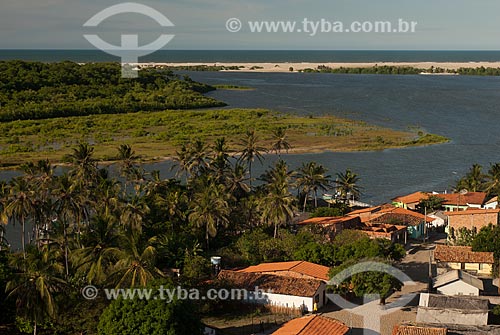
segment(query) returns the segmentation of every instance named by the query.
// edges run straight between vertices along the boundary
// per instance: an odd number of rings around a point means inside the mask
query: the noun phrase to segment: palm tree
[[[259,146],[258,142],[258,138],[254,130],[249,130],[243,139],[240,144],[243,148],[239,160],[239,162],[245,161],[247,165],[250,177],[250,186],[252,181],[252,164],[256,157],[261,164],[263,160],[263,154],[267,151],[264,147]]]
[[[294,203],[294,198],[289,190],[292,174],[283,160],[279,160],[276,164],[274,168],[264,174],[261,178],[267,183],[264,185],[266,191],[259,204],[262,211],[263,220],[269,224],[274,225],[274,238],[278,237],[277,236],[278,227],[287,224],[293,217],[295,208]]]
[[[185,173],[186,179],[190,179],[190,172],[191,152],[187,144],[182,144],[180,150],[176,150],[176,155],[173,159],[176,163],[172,166],[172,170],[173,169],[177,167],[176,176],[177,177],[181,176]]]
[[[153,237],[144,243],[141,243],[140,235],[132,231],[127,234],[122,244],[122,248],[117,255],[118,260],[114,266],[114,272],[110,277],[116,283],[116,287],[131,287],[140,286],[144,287],[153,280],[165,276],[156,266],[157,249],[153,246],[156,241],[156,237]]]
[[[236,163],[233,168],[229,171],[226,179],[226,183],[228,191],[238,200],[251,191],[250,185],[246,183],[250,181],[246,173],[245,167],[237,163]]]
[[[226,141],[224,137],[216,139],[213,147],[212,148],[213,152],[213,156],[211,157],[211,161],[210,165],[212,169],[215,173],[217,179],[220,183],[224,183],[226,174],[230,167],[229,156],[229,149]]]
[[[144,197],[140,195],[135,195],[130,199],[129,199],[122,210],[120,218],[121,223],[130,230],[135,231],[140,234],[142,231],[142,227],[145,216],[150,212],[150,209],[146,202]]]
[[[24,177],[33,190],[33,208],[34,210],[32,214],[33,218],[33,237],[39,247],[41,244],[39,233],[43,230],[47,231],[49,229],[53,211],[51,194],[50,193],[53,181],[53,169],[48,160],[39,160],[36,164],[31,162],[23,164],[21,167],[25,174]]]
[[[485,187],[486,176],[482,173],[482,166],[478,164],[474,164],[466,175],[457,182],[455,189],[458,190],[462,190],[464,189],[470,192],[475,192],[482,191]]]
[[[105,215],[110,215],[117,212],[120,208],[120,201],[121,185],[119,181],[115,179],[101,179],[97,187],[97,191],[96,193],[97,197],[93,203],[94,209],[98,212],[105,213]]]
[[[40,252],[35,248],[30,248],[28,254],[22,258],[16,257],[12,258],[11,265],[16,271],[14,278],[7,283],[6,289],[9,298],[15,298],[18,311],[18,315],[24,316],[34,323],[34,327],[33,335],[37,333],[37,325],[48,318],[54,319],[57,314],[57,308],[55,300],[55,295],[65,290],[66,283],[61,277],[63,271],[63,267],[58,261],[58,253],[45,245]]]
[[[337,190],[341,197],[346,200],[350,198],[353,200],[358,200],[361,194],[361,189],[357,184],[360,179],[358,175],[354,173],[348,168],[344,173],[337,173],[337,177],[336,182],[337,186]]]
[[[87,143],[80,143],[78,146],[72,149],[72,153],[65,156],[65,160],[66,160],[71,164],[72,168],[70,175],[76,177],[77,182],[83,183],[87,185],[92,185],[98,174],[96,161],[93,156],[94,154],[94,148]]]
[[[271,150],[276,152],[276,153],[280,159],[281,157],[281,150],[285,150],[286,154],[291,149],[291,145],[290,144],[287,140],[286,131],[286,129],[282,127],[278,127],[280,128],[276,128],[273,132],[273,142]]]
[[[315,162],[309,162],[307,163],[303,163],[297,174],[296,182],[298,189],[304,194],[303,211],[304,213],[306,209],[307,200],[311,191],[314,195],[314,200],[315,208],[317,208],[317,194],[318,190],[327,191],[331,184],[331,179],[330,175],[326,175],[328,170],[322,165]]]
[[[136,169],[138,168],[134,165],[134,161],[139,158],[137,157],[129,144],[121,144],[118,148],[118,154],[117,158],[120,162],[120,175],[125,178],[125,183],[129,182],[133,180],[138,180],[135,178],[137,174]]]
[[[110,270],[112,267],[112,262],[118,259],[120,251],[118,247],[118,227],[116,218],[105,213],[99,213],[93,217],[90,224],[83,237],[83,247],[74,251],[71,257],[79,272],[84,275],[89,284],[103,284],[107,279],[110,274]]]
[[[491,165],[488,171],[486,186],[485,190],[491,195],[500,195],[500,163],[496,163]]]
[[[192,175],[196,175],[200,174],[204,171],[209,167],[208,158],[208,146],[203,140],[197,139],[191,143],[190,147],[191,155],[190,170]]]
[[[9,194],[6,201],[4,209],[5,216],[15,224],[16,222],[20,224],[22,229],[21,236],[21,241],[23,256],[26,257],[25,240],[26,236],[26,232],[25,228],[26,224],[26,220],[32,216],[35,210],[34,203],[34,192],[29,182],[25,178],[19,177],[11,180],[9,190]]]
[[[68,235],[68,229],[71,222],[77,227],[77,242],[80,238],[81,228],[81,220],[84,214],[84,206],[85,198],[82,194],[79,184],[74,183],[72,179],[66,174],[65,174],[57,178],[56,183],[56,187],[54,190],[54,195],[56,199],[54,204],[54,208],[57,214],[57,221],[62,225],[63,235],[63,244],[66,276],[69,276],[69,258]]]
[[[207,180],[203,186],[195,193],[191,202],[191,212],[189,215],[189,221],[197,227],[204,227],[207,250],[209,249],[209,239],[215,237],[219,226],[226,226],[229,221],[228,217],[230,211],[227,199],[227,192],[224,185],[215,183],[213,180]]]

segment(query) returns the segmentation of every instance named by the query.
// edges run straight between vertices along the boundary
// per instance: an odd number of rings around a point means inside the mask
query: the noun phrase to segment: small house
[[[445,231],[448,235],[448,240],[453,240],[453,236],[457,236],[462,228],[469,230],[478,232],[482,228],[489,225],[489,224],[498,225],[498,221],[500,209],[468,209],[470,210],[458,211],[444,212],[448,219],[448,224]]]
[[[299,309],[306,312],[312,312],[315,304],[319,309],[326,303],[326,283],[320,280],[291,277],[271,274],[250,273],[226,270],[222,270],[218,276],[218,281],[233,289],[245,290],[247,294],[242,297],[242,301],[254,304],[274,306],[289,309],[297,310]]]
[[[420,323],[435,323],[455,325],[483,326],[487,325],[488,321],[489,302],[485,299],[470,297],[451,296],[425,293],[421,292],[416,321]]]
[[[494,261],[494,252],[474,252],[471,247],[463,246],[455,246],[437,245],[434,251],[434,260],[437,264],[438,268],[438,273],[440,268],[446,271],[450,269],[467,271],[467,272],[481,276],[490,276],[492,272]]]
[[[394,206],[406,209],[415,210],[420,201],[429,198],[429,194],[428,193],[420,192],[420,191],[408,195],[396,197],[397,198],[392,199],[392,203]]]
[[[393,243],[399,243],[405,245],[407,244],[407,240],[408,234],[406,226],[402,226],[387,224],[364,223],[356,229],[362,232],[372,239],[379,238],[390,240]]]
[[[441,294],[448,295],[454,295],[479,296],[484,290],[483,281],[480,279],[464,271],[460,270],[453,270],[437,276],[433,280],[433,287],[436,292]]]
[[[426,225],[431,223],[433,219],[422,214],[407,209],[391,206],[383,208],[371,217],[368,222],[373,223],[382,223],[389,224],[406,226],[407,228],[409,238],[420,239],[426,235]]]
[[[345,216],[341,217],[316,217],[307,219],[299,222],[298,225],[299,227],[310,226],[312,225],[324,232],[330,240],[334,238],[335,235],[339,234],[342,230],[347,229],[351,229],[357,227],[361,222],[360,218],[356,216]]]
[[[330,279],[329,274],[330,268],[325,266],[305,261],[290,261],[288,262],[282,262],[262,263],[258,265],[251,266],[237,271],[239,272],[268,274],[291,277],[300,278],[320,280],[325,282]]]
[[[470,208],[475,209],[482,209],[486,199],[487,194],[483,192],[469,192],[465,193],[456,193],[434,194],[445,200],[442,204],[446,211],[461,211],[466,210]]]

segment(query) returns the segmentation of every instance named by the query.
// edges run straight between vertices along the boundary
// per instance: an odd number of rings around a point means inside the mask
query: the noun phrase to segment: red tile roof
[[[444,212],[444,214],[449,216],[468,215],[485,214],[500,213],[500,209],[466,209],[468,210],[460,211],[450,211]]]
[[[248,267],[238,271],[238,272],[253,273],[275,272],[286,271],[296,272],[296,273],[307,276],[326,281],[330,279],[329,274],[330,268],[328,267],[305,261],[291,261],[289,262],[284,262],[264,263],[257,265]]]
[[[361,209],[350,212],[346,215],[350,216],[354,216],[366,213],[372,213],[376,212],[381,209],[381,206],[375,206],[377,207],[373,207],[365,208]]]
[[[442,203],[445,205],[452,205],[456,206],[457,204],[460,206],[466,206],[470,204],[482,205],[486,198],[487,194],[483,192],[469,192],[465,194],[456,193],[446,194],[437,194],[435,195],[446,200]]]
[[[341,217],[318,217],[310,218],[306,220],[304,220],[298,223],[300,225],[314,224],[325,225],[327,226],[348,221],[353,220],[353,218],[348,216],[345,216]]]
[[[426,199],[430,196],[429,195],[428,193],[421,192],[419,191],[408,195],[402,196],[397,197],[393,199],[392,198],[393,202],[398,202],[406,204],[415,203],[419,203],[421,199]]]
[[[346,335],[349,331],[349,327],[337,320],[317,315],[311,315],[295,319],[294,319],[286,323],[271,335]]]
[[[429,217],[426,218],[425,215],[406,209],[392,206],[394,207],[387,207],[381,210],[374,215],[369,221],[384,223],[396,223],[396,222],[407,225],[418,225],[426,219],[428,223],[433,222],[434,219]]]
[[[447,329],[445,328],[435,328],[427,327],[405,326],[400,326],[396,325],[394,327],[392,335],[446,335],[447,333]]]
[[[496,196],[492,198],[486,202],[486,204],[490,204],[496,202],[498,202],[498,196]]]
[[[439,261],[445,262],[468,263],[473,263],[494,264],[494,252],[473,252],[471,247],[463,246],[455,246],[437,245],[434,251],[434,258]]]
[[[225,282],[238,288],[246,289],[247,291],[252,292],[258,287],[258,289],[269,293],[295,296],[306,297],[313,297],[321,286],[323,282],[319,280],[280,276],[271,274],[249,273],[226,270],[222,270],[218,276],[218,280]]]
[[[379,224],[367,223],[360,227],[359,230],[368,234],[369,235],[377,236],[377,235],[390,237],[393,234],[399,231],[407,230],[406,226],[393,225],[389,224]]]

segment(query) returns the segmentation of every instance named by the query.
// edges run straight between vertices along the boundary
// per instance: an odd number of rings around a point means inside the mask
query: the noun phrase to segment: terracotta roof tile
[[[275,294],[279,294],[306,297],[313,297],[321,286],[322,282],[318,280],[281,276],[269,274],[249,273],[227,270],[223,270],[218,274],[218,279],[226,282],[238,288],[242,288],[252,292],[254,291],[256,287],[265,292],[271,292]]]
[[[490,204],[496,202],[498,202],[498,196],[496,196],[492,198],[486,202],[486,204]]]
[[[405,230],[408,228],[405,226],[394,225],[388,224],[380,224],[366,223],[361,227],[358,229],[370,236],[384,236],[389,237],[393,234],[400,231]]]
[[[257,265],[248,267],[238,271],[238,272],[253,273],[276,272],[285,271],[289,271],[323,280],[329,280],[329,275],[328,275],[330,268],[328,267],[305,261],[292,261],[288,262],[284,262],[264,263]]]
[[[445,200],[442,204],[449,205],[455,205],[466,206],[470,204],[482,205],[486,198],[487,194],[483,192],[469,192],[465,194],[456,193],[444,194],[437,194],[435,195]]]
[[[473,252],[471,247],[463,246],[453,246],[437,245],[434,252],[434,259],[444,262],[471,263],[475,263],[494,264],[494,252]]]
[[[396,325],[393,330],[393,331],[392,335],[446,335],[447,333],[447,329],[445,328],[433,328],[427,327],[405,326],[400,326]]]
[[[426,199],[430,196],[429,195],[428,193],[421,192],[419,191],[408,195],[396,197],[397,198],[391,199],[395,202],[400,202],[406,204],[413,203],[417,203],[421,201],[419,200]]]
[[[300,318],[294,319],[286,323],[271,335],[346,335],[349,331],[349,327],[337,320],[317,315],[311,315]]]
[[[388,207],[379,211],[376,216],[372,217],[369,221],[383,223],[397,223],[407,225],[418,225],[425,220],[429,223],[435,219],[428,217],[426,219],[425,215],[407,209],[396,207]]]
[[[327,225],[331,225],[348,221],[353,220],[353,217],[345,216],[341,217],[318,217],[310,218],[306,220],[304,220],[298,223],[300,225],[314,224]]]
[[[373,207],[365,208],[361,209],[350,212],[346,215],[350,216],[353,216],[366,213],[372,213],[376,212],[381,209],[381,206],[375,206],[377,207]]]

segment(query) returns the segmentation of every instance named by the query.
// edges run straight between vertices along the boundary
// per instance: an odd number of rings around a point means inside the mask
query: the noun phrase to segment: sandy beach
[[[299,63],[295,62],[285,63],[234,63],[218,62],[216,63],[143,63],[135,64],[142,67],[159,66],[169,66],[173,67],[186,66],[197,66],[204,65],[208,66],[241,67],[238,71],[251,72],[290,72],[290,67],[295,72],[306,69],[315,69],[319,66],[326,66],[332,68],[348,67],[349,68],[381,66],[389,66],[412,67],[424,69],[428,69],[432,67],[437,68],[437,67],[450,70],[455,70],[461,68],[474,68],[483,67],[500,68],[500,62],[407,62],[381,62],[359,63],[340,63],[336,62],[324,63],[313,63],[307,62]]]

